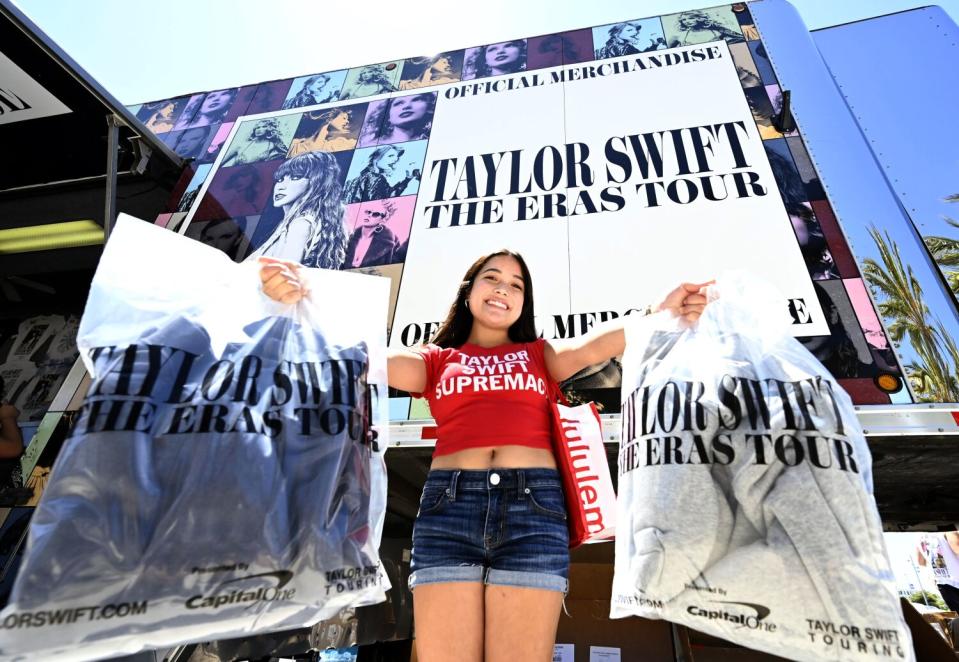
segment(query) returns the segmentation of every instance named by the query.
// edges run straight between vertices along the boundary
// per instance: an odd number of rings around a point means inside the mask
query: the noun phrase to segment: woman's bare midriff
[[[556,468],[556,463],[552,451],[548,450],[516,445],[505,445],[474,448],[434,457],[431,466],[432,470],[477,470],[519,468]]]

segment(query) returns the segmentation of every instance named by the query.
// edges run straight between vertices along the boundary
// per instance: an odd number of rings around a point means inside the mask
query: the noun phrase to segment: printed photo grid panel
[[[428,122],[415,135],[387,128],[397,90],[410,90],[514,72],[589,61],[723,39],[729,45],[745,96],[764,142],[812,280],[822,286],[816,292],[842,323],[832,325],[835,347],[821,347],[813,337],[806,345],[832,362],[834,371],[862,403],[889,402],[889,397],[873,384],[877,374],[893,374],[902,382],[902,372],[883,332],[871,300],[858,294],[864,283],[797,129],[784,134],[778,129],[783,93],[746,2],[474,47],[434,55],[262,83],[237,90],[245,93],[245,115],[261,114],[303,106],[388,93],[389,97],[353,104],[345,125],[341,114],[335,121],[338,127],[322,126],[333,118],[301,114],[292,130],[281,132],[286,161],[301,153],[316,151],[337,152],[343,187],[344,231],[351,238],[372,215],[382,220],[388,213],[398,242],[407,219],[396,220],[398,211],[384,208],[384,201],[409,196],[415,201],[417,177],[411,171],[421,168],[429,133]],[[163,221],[170,227],[182,223],[183,213],[191,209],[232,124],[239,115],[228,107],[218,124],[204,118],[216,109],[223,90],[138,105],[137,116],[159,134],[179,129],[182,133],[166,138],[186,156],[196,153],[196,164],[175,191]],[[238,260],[275,228],[281,215],[260,190],[237,199],[212,186],[213,196],[226,199],[203,201],[191,220],[203,221],[230,218],[243,229],[247,250],[234,246]],[[266,150],[259,155],[264,177],[285,161]],[[392,177],[373,177],[373,152],[396,145],[377,155],[384,172],[390,168]],[[217,129],[203,134],[185,132],[205,123]],[[905,388],[892,396],[895,402],[909,401]],[[404,251],[374,251],[373,255],[406,255]],[[364,264],[361,269],[384,268],[389,265]],[[399,192],[400,176],[410,182]],[[359,263],[354,250],[349,266]],[[850,287],[857,292],[854,303],[849,295]],[[401,279],[401,269],[389,277]]]
[[[390,278],[395,293],[398,289],[408,244],[418,184],[435,103],[435,92],[409,91],[371,102],[347,103],[279,115],[241,120],[200,200],[183,206],[194,214],[184,233],[241,260],[270,240],[284,221],[284,215],[261,184],[272,179],[274,190],[282,169],[298,161],[327,157],[335,161],[342,200],[345,254],[334,267],[355,270]],[[249,147],[254,134],[271,133],[287,149],[283,159],[272,160],[273,152],[265,146]],[[201,165],[185,186],[192,196],[209,171]],[[366,130],[366,148],[357,148],[361,130]],[[169,213],[159,222],[168,224],[174,215]],[[366,121],[370,107],[380,110]],[[373,237],[362,241],[364,230]],[[348,177],[356,182],[347,190]]]

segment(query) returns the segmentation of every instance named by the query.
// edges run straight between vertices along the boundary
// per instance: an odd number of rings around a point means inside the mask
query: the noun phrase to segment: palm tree
[[[898,246],[886,232],[881,233],[873,226],[869,231],[879,251],[880,263],[870,258],[863,261],[863,273],[874,295],[881,294],[883,300],[876,306],[888,323],[887,327],[892,341],[898,346],[906,336],[919,359],[905,366],[916,396],[922,401],[959,402],[959,384],[956,376],[959,371],[959,350],[938,319],[936,329],[931,324],[929,310],[923,299],[922,288],[911,267],[904,264]],[[943,355],[944,350],[952,359],[952,365]]]
[[[959,240],[940,236],[929,236],[924,238],[925,243],[933,258],[939,266],[945,277],[949,287],[955,296],[959,297]],[[959,222],[945,215],[945,222],[955,228],[959,228]],[[959,202],[959,194],[952,194],[945,198],[945,202]]]

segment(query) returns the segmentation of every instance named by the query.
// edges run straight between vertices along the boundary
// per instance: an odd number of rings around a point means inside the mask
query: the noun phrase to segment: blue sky
[[[13,0],[44,31],[118,99],[126,105],[198,91],[229,87],[444,51],[516,37],[525,37],[718,4],[713,0],[527,0],[485,0],[481,3],[458,3],[447,0],[368,1],[335,3],[307,0],[165,0],[156,4],[135,0],[86,0],[77,3],[58,0]],[[914,0],[792,0],[808,26],[813,29],[929,4]],[[959,22],[959,0],[942,0],[939,4]]]

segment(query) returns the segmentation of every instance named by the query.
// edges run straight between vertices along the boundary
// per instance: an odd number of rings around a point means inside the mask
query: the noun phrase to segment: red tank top
[[[438,437],[434,455],[445,455],[465,449],[488,446],[519,445],[550,450],[551,443],[550,394],[556,391],[546,367],[544,353],[545,341],[539,338],[536,342],[511,344],[488,348],[465,344],[458,348],[442,348],[429,344],[417,350],[426,362],[427,383],[423,394],[413,394],[427,399],[438,428]]]

